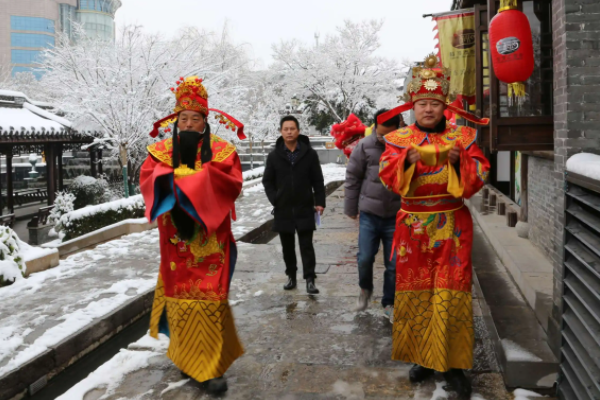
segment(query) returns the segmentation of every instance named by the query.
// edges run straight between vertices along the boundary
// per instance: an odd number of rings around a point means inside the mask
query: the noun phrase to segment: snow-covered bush
[[[19,240],[15,232],[8,227],[0,226],[0,287],[12,284],[15,281],[23,277],[26,270],[26,266],[21,254],[19,246]]]
[[[60,218],[65,214],[74,211],[74,204],[76,197],[75,195],[69,192],[64,191],[62,192],[57,192],[54,204],[54,208],[50,212],[48,220],[49,224],[55,225],[55,230],[58,231],[61,229],[59,224]]]
[[[70,186],[69,191],[75,196],[74,205],[75,210],[80,209],[86,206],[99,204],[103,202],[105,193],[108,187],[108,183],[101,179],[97,179],[90,176],[83,175],[76,178]]]
[[[78,237],[124,220],[144,217],[145,211],[145,204],[142,195],[137,195],[131,197],[87,207],[77,210],[71,212],[62,216],[59,222],[65,235],[63,239],[65,241]]]
[[[256,179],[263,176],[265,167],[259,167],[243,172],[243,180],[246,181]]]

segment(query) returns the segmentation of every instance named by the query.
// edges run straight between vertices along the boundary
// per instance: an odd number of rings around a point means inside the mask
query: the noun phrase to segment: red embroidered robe
[[[200,160],[201,141],[198,145],[196,168],[192,170],[185,165],[172,169],[172,138],[148,146],[149,155],[142,167],[140,179],[142,193],[146,203],[146,217],[151,221],[158,219],[161,257],[160,270],[151,316],[150,335],[156,338],[159,332],[159,325],[170,336],[170,345],[167,354],[180,370],[200,382],[222,376],[232,363],[244,352],[238,338],[228,300],[229,285],[237,256],[236,246],[231,230],[231,216],[235,214],[234,203],[241,191],[243,181],[240,161],[233,145],[215,135],[211,135],[213,157],[211,162],[203,165]],[[170,211],[176,203],[196,222],[196,235],[189,241],[181,240],[170,216]]]
[[[469,211],[463,204],[463,199],[469,198],[482,188],[487,178],[490,164],[475,143],[477,131],[468,127],[452,128],[449,124],[443,133],[428,134],[411,125],[386,135],[386,149],[380,160],[380,178],[387,188],[402,196],[402,207],[397,216],[396,228],[393,247],[396,252],[396,288],[393,331],[393,359],[413,363],[444,372],[452,368],[463,369],[472,369],[474,336],[471,293],[472,277],[471,255],[473,231],[473,223]],[[432,144],[442,147],[455,144],[461,148],[459,167],[447,163],[443,165],[431,167],[420,161],[406,168],[405,162],[408,151],[415,145],[420,146]]]

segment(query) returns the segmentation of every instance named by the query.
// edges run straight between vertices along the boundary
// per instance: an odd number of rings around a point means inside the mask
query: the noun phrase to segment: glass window
[[[42,34],[16,33],[11,33],[11,47],[39,48],[45,48],[54,46],[55,42],[55,38],[53,36]]]
[[[42,51],[36,50],[14,50],[14,48],[11,52],[11,62],[14,64],[34,64],[39,63],[41,59]]]
[[[113,13],[113,7],[112,0],[80,0],[79,8],[82,10],[89,10],[102,12],[109,13]]]
[[[62,32],[66,33],[70,39],[73,39],[73,22],[76,21],[76,7],[65,4],[60,4],[60,25]]]
[[[38,80],[42,78],[43,73],[44,72],[32,67],[28,67],[16,66],[12,68],[12,74],[13,76],[19,73],[26,73],[24,72],[32,73]]]
[[[44,18],[33,17],[29,17],[11,16],[11,30],[15,30],[32,31],[40,32],[55,33],[55,22],[52,20]]]
[[[522,117],[551,116],[553,112],[553,64],[551,18],[551,3],[538,0],[534,1],[523,1],[523,11],[528,18],[532,32],[535,65],[533,73],[525,85],[526,95],[524,102],[520,105],[509,103],[507,95],[508,87],[506,83],[500,82],[499,88],[500,104],[500,117]]]

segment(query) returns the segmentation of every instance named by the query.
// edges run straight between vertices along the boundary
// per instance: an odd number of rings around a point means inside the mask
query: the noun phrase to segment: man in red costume
[[[393,248],[396,254],[396,288],[393,325],[393,359],[414,363],[409,375],[411,382],[419,382],[432,375],[435,370],[442,372],[450,386],[466,399],[470,396],[471,387],[462,370],[472,368],[474,337],[471,290],[472,284],[472,270],[471,255],[473,232],[473,222],[463,200],[472,196],[485,184],[490,164],[476,144],[477,130],[463,126],[453,128],[446,120],[443,113],[447,109],[475,123],[487,124],[488,120],[481,120],[452,105],[446,105],[450,80],[450,71],[438,67],[436,57],[432,55],[426,59],[424,66],[413,69],[413,79],[408,87],[410,94],[407,103],[379,117],[379,124],[407,109],[414,108],[417,123],[385,135],[386,149],[380,160],[380,178],[387,188],[402,196],[402,205],[397,217]]]
[[[151,135],[156,137],[159,128],[173,125],[173,137],[148,146],[149,155],[142,167],[140,179],[141,190],[146,203],[146,216],[150,222],[157,220],[160,237],[161,263],[151,316],[150,335],[157,338],[159,332],[167,334],[171,339],[167,355],[184,374],[203,384],[211,394],[227,391],[227,384],[223,374],[243,352],[228,303],[228,293],[237,255],[236,246],[231,230],[231,218],[235,216],[234,203],[241,191],[243,179],[239,158],[233,145],[211,133],[206,119],[209,113],[207,93],[200,78],[192,77],[177,81],[175,113],[157,122]],[[238,134],[243,139],[243,125],[231,117],[217,110],[219,122],[234,130],[239,127]]]

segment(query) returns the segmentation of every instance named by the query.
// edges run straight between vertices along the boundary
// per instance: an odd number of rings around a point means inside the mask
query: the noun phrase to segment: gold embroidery
[[[440,172],[427,174],[428,175],[421,175],[411,181],[410,188],[405,197],[415,197],[415,190],[424,185],[431,184],[441,184],[439,185],[447,184],[449,176],[448,168],[445,164]]]
[[[183,165],[179,167],[174,170],[174,175],[175,179],[188,176],[193,175],[200,171],[202,168],[200,162],[200,165],[198,169],[192,169],[184,165]]]
[[[228,295],[226,291],[224,291],[220,284],[218,287],[218,291],[216,291],[210,286],[204,291],[198,287],[202,284],[202,280],[197,280],[196,282],[189,280],[187,284],[179,284],[175,286],[173,298],[179,299],[196,300],[200,300],[221,301],[226,300]],[[189,285],[189,291],[187,288]]]
[[[206,276],[211,277],[217,275],[218,271],[217,272],[218,266],[214,264],[212,264],[209,266],[209,270],[210,272],[206,274]]]
[[[234,145],[219,137],[211,134],[211,146],[213,149],[213,155],[212,162],[223,162],[237,150]],[[160,161],[172,167],[172,138],[168,138],[160,142],[154,143],[148,146],[147,148],[150,154]],[[202,166],[201,160],[196,160],[195,169],[200,170]],[[202,148],[199,145],[198,152],[199,154]]]
[[[194,256],[196,260],[198,260],[217,253],[221,255],[222,259],[224,257],[224,253],[217,239],[216,233],[212,233],[206,241],[205,236],[201,230],[194,240],[190,244],[190,250]]]
[[[174,271],[175,271],[177,267],[175,262],[171,262],[170,265],[171,270]]]
[[[455,220],[454,212],[443,212],[445,213],[429,214],[409,214],[403,221],[405,225],[414,228],[414,234],[422,234],[426,232],[430,242],[421,250],[424,252],[429,251],[434,248],[437,241],[443,241],[451,239],[457,248],[460,247],[460,239],[454,234]]]
[[[419,145],[425,140],[427,135],[423,132],[419,130],[413,125],[407,127],[401,128],[385,136],[385,140],[389,143],[398,147],[404,148],[409,147],[413,144]]]

